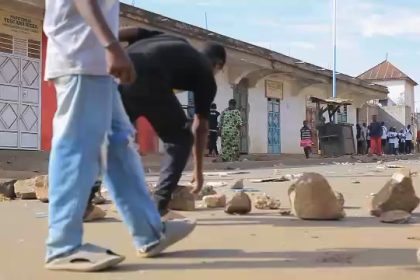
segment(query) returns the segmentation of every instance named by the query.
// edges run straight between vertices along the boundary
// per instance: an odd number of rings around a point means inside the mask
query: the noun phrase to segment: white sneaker
[[[171,220],[164,222],[164,235],[160,242],[151,248],[144,252],[139,250],[137,253],[139,257],[150,258],[157,256],[162,253],[165,249],[187,237],[194,229],[196,225],[196,221],[189,219],[179,219],[177,220]]]

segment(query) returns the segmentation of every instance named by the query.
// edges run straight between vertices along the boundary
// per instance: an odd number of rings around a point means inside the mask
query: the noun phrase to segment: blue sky
[[[208,28],[213,31],[271,49],[321,66],[330,68],[332,64],[331,47],[332,30],[331,26],[332,0],[179,0],[135,0],[136,6],[148,10],[201,27],[205,27],[205,15],[207,11],[208,23]],[[420,0],[338,0],[338,17],[337,38],[338,44],[337,71],[352,75],[358,75],[385,59],[387,52],[389,61],[415,80],[420,83]],[[420,96],[419,87],[415,93]],[[121,1],[132,4],[131,0]],[[420,102],[420,97],[416,99]]]

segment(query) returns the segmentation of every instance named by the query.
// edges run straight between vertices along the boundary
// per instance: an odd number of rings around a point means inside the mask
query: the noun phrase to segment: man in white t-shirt
[[[407,154],[411,154],[413,145],[412,140],[413,142],[413,133],[411,129],[411,125],[408,125],[405,129],[405,153]]]
[[[57,111],[53,120],[54,131],[49,166],[49,232],[47,244],[46,268],[56,270],[91,271],[101,270],[119,264],[125,258],[104,248],[89,244],[82,245],[83,217],[91,189],[100,172],[104,173],[105,181],[108,190],[131,234],[138,254],[145,257],[157,256],[164,249],[187,236],[194,229],[194,222],[187,220],[175,220],[162,224],[160,216],[147,190],[141,162],[132,141],[134,130],[124,110],[115,80],[121,83],[132,83],[136,77],[135,71],[128,57],[119,44],[117,38],[119,23],[119,1],[115,0],[46,0],[46,8],[44,28],[48,41],[45,78],[55,84],[57,95]],[[101,155],[101,146],[105,141],[107,150],[106,157]],[[101,171],[101,157],[104,164]]]
[[[384,122],[381,123],[382,131],[381,141],[382,147],[382,151],[384,155],[387,148],[387,144],[388,130],[386,127]]]

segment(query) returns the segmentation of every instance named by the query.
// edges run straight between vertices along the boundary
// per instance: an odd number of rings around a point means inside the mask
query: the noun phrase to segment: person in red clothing
[[[417,135],[416,139],[417,145],[417,152],[420,152],[420,129],[418,130],[417,131]]]
[[[370,125],[370,130],[371,146],[371,150],[372,154],[377,154],[375,155],[381,156],[382,154],[382,144],[381,139],[383,132],[382,126],[381,125],[377,120],[377,116],[373,114],[372,118],[372,122]]]

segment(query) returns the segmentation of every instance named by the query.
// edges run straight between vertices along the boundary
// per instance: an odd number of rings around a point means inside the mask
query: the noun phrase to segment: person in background
[[[361,133],[362,129],[360,125],[361,124],[356,124],[356,132],[357,148],[357,154],[362,154],[362,144],[363,142],[361,137]]]
[[[368,125],[367,128],[366,141],[367,145],[366,154],[369,154],[371,151],[371,139],[370,132],[371,128],[370,130],[370,125]]]
[[[399,149],[398,147],[399,154],[404,154],[405,152],[405,141],[406,137],[405,133],[405,129],[401,129],[398,134],[398,136],[399,142],[398,140]]]
[[[238,161],[240,156],[240,129],[242,126],[242,120],[240,112],[236,107],[236,101],[233,99],[229,100],[228,108],[222,112],[221,117],[220,126],[221,130],[222,146],[222,152],[221,157],[223,161],[228,162]]]
[[[215,157],[219,155],[218,149],[217,146],[217,142],[219,135],[219,131],[218,127],[219,127],[218,119],[220,115],[220,114],[217,110],[217,106],[215,103],[211,104],[211,108],[209,118],[209,129],[208,150],[208,155],[212,157]]]
[[[368,144],[368,136],[369,130],[368,132],[367,124],[365,123],[363,123],[361,129],[361,136],[362,146],[362,150],[361,154],[367,154],[368,152],[369,147]]]
[[[410,154],[412,153],[412,149],[413,143],[412,144],[413,138],[413,133],[411,129],[411,125],[408,125],[406,129],[405,130],[405,152],[406,154]]]
[[[393,154],[396,155],[398,150],[398,133],[397,133],[395,128],[393,127],[392,126],[389,130],[387,135],[389,140],[388,141],[388,150],[389,154]]]
[[[381,124],[377,121],[377,116],[373,114],[372,118],[372,122],[370,125],[370,135],[371,153],[381,157],[382,154],[382,144],[381,140],[383,131],[382,128]]]
[[[384,122],[381,123],[382,133],[381,139],[382,149],[382,153],[385,154],[387,149],[387,139],[388,129],[386,127]]]
[[[417,144],[417,152],[420,152],[420,129],[418,129],[417,132],[417,136],[416,140]]]
[[[312,140],[312,132],[310,128],[308,127],[308,123],[306,120],[303,122],[303,126],[300,131],[301,140],[300,142],[300,146],[303,147],[305,156],[308,160],[310,155],[313,143]]]

